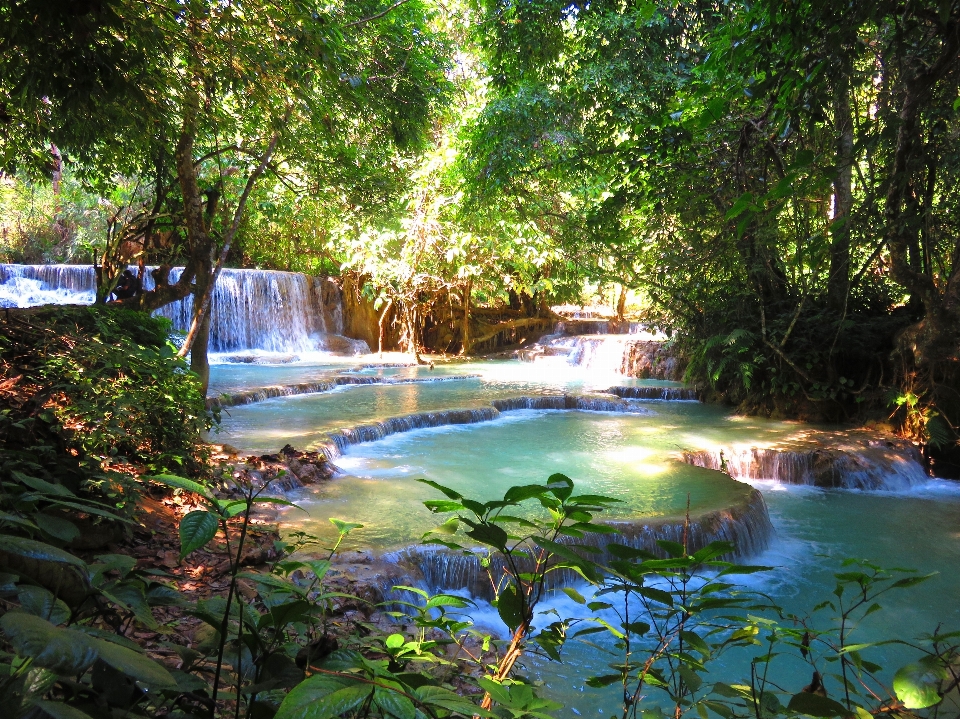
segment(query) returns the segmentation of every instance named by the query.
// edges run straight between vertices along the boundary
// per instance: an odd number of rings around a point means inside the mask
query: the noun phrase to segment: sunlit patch
[[[674,425],[657,425],[655,426],[645,426],[637,428],[633,431],[643,434],[658,434],[678,430],[680,426]]]
[[[662,463],[648,462],[642,462],[631,467],[631,468],[635,473],[647,476],[653,476],[665,473],[670,470],[670,465]]]
[[[635,446],[616,449],[605,452],[604,456],[611,461],[623,464],[631,464],[641,462],[658,453],[655,449],[644,447],[637,447]]]

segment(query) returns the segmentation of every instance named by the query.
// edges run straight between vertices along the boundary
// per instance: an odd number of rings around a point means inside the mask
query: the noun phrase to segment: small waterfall
[[[627,345],[627,337],[623,335],[606,335],[604,336],[592,336],[578,337],[573,351],[569,357],[570,363],[601,374],[624,374],[624,365],[625,349]]]
[[[493,407],[484,407],[475,409],[459,409],[413,414],[390,418],[377,422],[344,429],[328,434],[326,441],[322,442],[317,451],[321,452],[331,461],[341,456],[349,446],[369,442],[377,441],[394,434],[420,429],[452,425],[469,424],[490,421],[498,417],[501,413]]]
[[[618,374],[635,377],[668,380],[678,380],[682,378],[684,366],[666,343],[657,339],[652,339],[639,328],[635,334],[553,334],[542,337],[539,342],[517,352],[517,357],[523,361],[537,362],[564,358],[567,364],[582,367],[598,374]],[[558,323],[558,329],[566,329],[565,323]]]
[[[283,353],[330,351],[358,354],[369,351],[364,342],[361,348],[339,336],[343,329],[342,302],[334,282],[328,278],[316,278],[297,273],[273,271],[224,269],[219,277],[211,302],[213,328],[210,341],[210,351],[224,353],[252,350]],[[192,318],[193,307],[192,296],[163,307],[157,313],[170,319],[175,329],[186,330]],[[171,271],[171,282],[176,281],[180,273],[179,269]],[[145,289],[153,288],[152,278],[148,275]]]
[[[648,331],[643,323],[628,321],[619,322],[611,319],[587,319],[569,318],[557,322],[553,332],[558,335],[596,335],[619,334],[638,334]]]
[[[63,265],[20,265],[0,264],[0,307],[26,307],[47,304],[90,304],[95,301],[96,279],[93,266]]]
[[[342,337],[344,322],[341,290],[332,279],[311,277],[298,273],[261,270],[223,269],[219,278],[211,301],[212,323],[210,351],[224,353],[255,350],[283,353],[329,351],[347,354],[358,354],[370,352],[365,342]],[[95,272],[91,266],[71,265],[0,265],[0,306],[23,307],[41,304],[91,304],[95,298]],[[170,319],[175,329],[186,331],[192,318],[192,297],[163,307],[157,313]],[[148,290],[155,286],[148,270],[143,287]],[[170,281],[175,283],[183,268],[173,268]]]
[[[723,459],[731,476],[743,480],[771,480],[787,484],[806,485],[827,488],[900,491],[923,483],[928,479],[920,462],[919,452],[915,448],[878,441],[855,447],[842,446],[805,449],[765,449],[753,448],[723,452]],[[720,451],[683,452],[683,462],[711,469],[721,469]]]
[[[626,401],[580,395],[565,394],[561,395],[527,396],[494,400],[490,403],[501,412],[530,409],[535,410],[574,410],[644,414],[648,411]]]
[[[626,399],[660,400],[671,401],[694,401],[699,399],[697,390],[689,388],[659,387],[636,387],[614,386],[605,390],[605,392]]]
[[[270,398],[328,392],[342,386],[350,385],[395,384],[413,384],[472,379],[480,376],[475,374],[455,375],[432,377],[398,378],[344,375],[325,380],[295,384],[263,387],[207,398],[207,409],[221,408],[244,405],[264,401]]]
[[[405,584],[413,583],[430,592],[465,590],[475,597],[489,599],[493,596],[487,569],[474,557],[431,544],[404,548],[383,557],[390,564],[402,568]],[[753,490],[746,501],[734,507],[709,513],[691,522],[687,532],[688,549],[692,553],[714,541],[727,541],[735,544],[736,552],[727,560],[734,560],[757,554],[768,546],[773,530],[764,500],[758,490]],[[632,521],[611,521],[607,523],[618,531],[616,535],[593,534],[577,540],[561,539],[564,543],[584,545],[602,550],[610,543],[616,543],[648,551],[662,558],[665,554],[656,543],[662,540],[683,542],[684,523],[675,519],[646,521],[639,519]],[[577,578],[571,571],[557,571],[548,575],[548,586],[553,588],[565,585]],[[495,580],[500,577],[504,566],[498,558],[491,560],[490,570]],[[382,589],[386,597],[396,582],[394,577],[385,577]],[[608,552],[585,555],[600,563],[612,559]]]

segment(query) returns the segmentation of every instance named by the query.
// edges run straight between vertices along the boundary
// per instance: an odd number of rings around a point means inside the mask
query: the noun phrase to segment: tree
[[[2,89],[7,113],[17,118],[4,146],[4,157],[30,157],[28,149],[53,139],[64,152],[77,154],[92,178],[108,182],[115,172],[133,169],[155,179],[154,206],[126,231],[126,238],[142,237],[143,248],[166,256],[155,276],[157,287],[134,300],[147,311],[193,294],[194,320],[185,344],[194,370],[207,382],[208,305],[212,289],[246,213],[250,195],[263,176],[307,175],[319,183],[339,173],[360,179],[370,163],[389,166],[401,152],[419,150],[432,113],[445,102],[447,49],[441,35],[430,27],[432,11],[418,0],[399,3],[351,2],[330,6],[306,0],[270,3],[253,0],[223,4],[199,1],[140,3],[117,0],[74,10],[77,20],[67,22],[66,39],[49,39],[50,23],[29,24],[42,14],[36,1],[27,0],[0,15],[7,27],[15,30],[3,69]],[[165,226],[173,242],[163,253],[149,244],[159,225]],[[77,100],[77,88],[87,83],[98,91],[95,107]],[[101,297],[106,296],[120,263],[105,268]],[[169,279],[170,265],[180,259],[185,268],[175,282]],[[24,119],[32,113],[42,120],[32,125]],[[357,153],[365,143],[375,148],[374,152]],[[102,128],[104,114],[115,122]],[[51,72],[58,82],[41,79]]]
[[[836,418],[867,404],[881,406],[887,383],[926,398],[925,418],[943,415],[956,388],[957,323],[952,319],[956,204],[951,188],[956,157],[945,135],[954,120],[957,88],[957,7],[949,3],[644,3],[627,7],[614,3],[516,5],[487,2],[486,45],[495,87],[474,130],[475,194],[521,197],[547,186],[573,199],[561,243],[568,255],[587,257],[652,298],[655,320],[682,332],[695,375],[747,409]],[[511,52],[521,43],[538,48],[535,54]],[[892,364],[887,356],[896,348],[902,360]]]

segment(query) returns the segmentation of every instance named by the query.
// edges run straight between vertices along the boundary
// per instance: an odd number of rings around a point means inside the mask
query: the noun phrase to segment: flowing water
[[[805,611],[829,596],[840,561],[850,556],[940,574],[920,587],[889,596],[863,626],[861,641],[892,635],[909,639],[936,626],[960,627],[960,484],[925,477],[908,452],[897,452],[858,438],[848,439],[844,456],[809,453],[811,426],[732,416],[725,409],[699,404],[676,383],[630,380],[617,375],[628,338],[588,336],[551,340],[552,350],[532,362],[494,361],[420,367],[363,365],[404,364],[405,357],[334,357],[318,352],[338,329],[335,299],[328,285],[287,273],[229,271],[213,305],[215,346],[223,351],[212,371],[211,394],[237,394],[268,386],[301,388],[261,401],[224,408],[220,440],[252,452],[274,452],[284,445],[328,451],[344,474],[329,482],[298,490],[291,496],[305,511],[286,511],[283,526],[325,533],[331,517],[363,522],[350,541],[385,552],[399,566],[415,566],[420,575],[411,579],[431,588],[472,589],[476,568],[415,548],[418,537],[438,520],[421,505],[438,494],[414,480],[423,476],[480,498],[497,497],[510,485],[544,481],[552,471],[571,475],[581,490],[612,495],[624,501],[610,516],[626,528],[651,521],[668,534],[684,514],[688,492],[693,516],[751,501],[749,509],[704,525],[703,539],[736,538],[750,561],[775,567],[771,572],[749,577],[747,585],[765,592],[792,611]],[[563,717],[608,714],[619,706],[617,692],[589,689],[583,682],[606,662],[598,647],[572,642],[564,665],[532,663],[528,670],[548,684],[550,695],[566,703]],[[92,271],[83,268],[0,266],[0,306],[92,301]],[[912,658],[911,652],[895,644],[873,649],[867,658],[895,667]],[[749,655],[739,655],[722,665],[725,680],[745,679]],[[788,669],[785,683],[796,690],[810,679],[800,665]],[[482,602],[477,617],[496,632],[504,630],[493,610]],[[573,614],[579,609],[558,592],[550,605]],[[364,378],[385,383],[335,385],[338,377]],[[724,463],[743,483],[706,469]],[[764,505],[754,502],[756,488],[769,509],[770,530]],[[168,313],[183,325],[182,307]],[[633,533],[637,544],[651,539]],[[549,406],[582,410],[531,409]],[[582,411],[583,406],[616,411]],[[309,382],[328,391],[310,391]]]
[[[297,273],[260,270],[223,269],[211,300],[212,326],[209,350],[214,353],[241,353],[244,361],[262,359],[275,360],[284,355],[289,359],[333,351],[356,355],[370,350],[365,343],[343,337],[343,308],[339,288],[330,279],[310,277]],[[42,304],[90,304],[95,300],[96,278],[94,268],[88,265],[0,265],[0,307],[24,307]],[[158,309],[158,314],[169,318],[175,330],[186,331],[192,317],[192,302],[190,297]],[[152,276],[147,271],[143,288],[150,289],[154,286]],[[174,283],[182,271],[175,267],[169,280]]]
[[[487,362],[438,368],[435,372],[479,374],[476,378],[429,384],[350,386],[328,393],[279,399],[230,410],[223,434],[237,446],[273,452],[292,436],[294,446],[322,445],[326,432],[345,426],[417,412],[483,407],[506,397],[610,390],[647,411],[642,413],[510,411],[478,424],[419,429],[348,447],[336,461],[345,474],[328,484],[300,490],[294,498],[308,513],[288,512],[287,524],[324,534],[329,516],[363,522],[351,541],[384,550],[410,543],[438,521],[420,503],[438,494],[414,480],[424,476],[481,499],[499,496],[508,485],[542,481],[555,470],[571,476],[583,490],[613,495],[625,501],[611,516],[618,520],[639,515],[667,519],[680,517],[689,491],[693,515],[743,500],[745,487],[758,488],[766,501],[774,532],[755,545],[750,561],[775,567],[771,572],[749,578],[749,585],[768,594],[791,611],[804,612],[831,595],[834,573],[848,556],[939,574],[929,582],[884,599],[885,610],[872,616],[860,630],[862,642],[892,635],[910,639],[942,623],[960,628],[960,573],[960,484],[926,478],[913,461],[896,454],[881,461],[882,447],[855,448],[856,471],[846,472],[851,490],[810,487],[810,457],[796,449],[796,442],[810,442],[810,425],[732,416],[724,409],[672,397],[688,397],[674,384],[585,374],[563,362]],[[564,664],[532,662],[529,668],[566,707],[562,717],[609,713],[617,708],[618,691],[590,689],[584,679],[602,670],[603,658],[596,646],[571,642]],[[476,568],[443,555],[407,550],[396,554],[396,562],[418,568],[421,586],[476,591]],[[721,476],[680,462],[685,452],[717,459],[721,448],[744,483],[729,483]],[[896,646],[873,649],[868,658],[894,668],[914,658],[912,651]],[[727,681],[743,680],[749,656],[742,653],[725,658],[718,670]],[[800,662],[785,665],[781,677],[797,690],[810,680]],[[425,368],[391,368],[366,372],[393,376],[429,375]],[[494,629],[501,627],[494,611],[482,602],[477,618]],[[558,592],[548,605],[576,615],[579,608]],[[774,445],[788,447],[787,452],[773,453]]]

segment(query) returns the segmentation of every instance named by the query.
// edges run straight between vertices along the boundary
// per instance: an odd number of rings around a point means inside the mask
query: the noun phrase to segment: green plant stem
[[[253,506],[252,495],[248,492],[246,507],[237,548],[236,560],[231,570],[231,581],[227,596],[225,612],[221,625],[219,641],[217,663],[212,692],[212,702],[211,717],[215,716],[216,710],[216,703],[221,675],[233,596],[236,592],[237,576],[239,572],[240,563],[251,511]],[[242,628],[243,615],[241,610],[239,621]],[[226,536],[226,522],[224,518],[224,532]],[[239,692],[237,700],[239,704]]]

